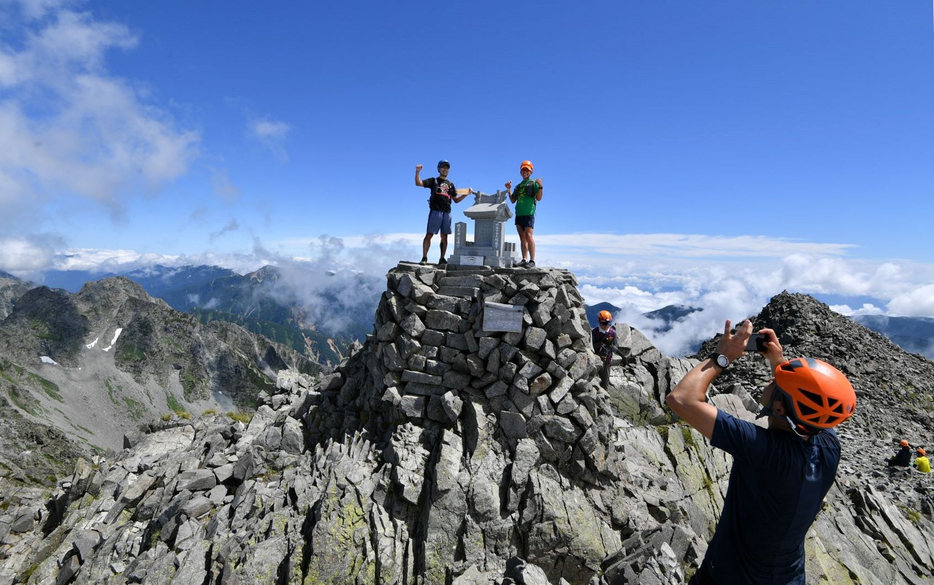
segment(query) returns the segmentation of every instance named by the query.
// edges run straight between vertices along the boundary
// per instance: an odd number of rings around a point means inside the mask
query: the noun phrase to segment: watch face
[[[726,356],[721,354],[717,356],[717,362],[720,367],[725,368],[729,365],[729,361],[727,357]]]

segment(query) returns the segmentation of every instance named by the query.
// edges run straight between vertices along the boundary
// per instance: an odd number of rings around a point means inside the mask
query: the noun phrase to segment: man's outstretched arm
[[[706,402],[706,391],[721,370],[712,358],[707,358],[690,371],[675,387],[666,398],[666,404],[687,423],[707,438],[711,439],[717,415],[717,408]],[[731,322],[727,319],[724,331],[717,348],[717,352],[726,356],[731,363],[742,355],[747,341],[752,334],[752,323],[747,320],[740,325],[735,335],[730,333]]]
[[[458,203],[467,197],[468,195],[473,194],[472,188],[467,188],[469,189],[463,190],[459,189],[455,191],[455,194],[452,199],[456,203]]]

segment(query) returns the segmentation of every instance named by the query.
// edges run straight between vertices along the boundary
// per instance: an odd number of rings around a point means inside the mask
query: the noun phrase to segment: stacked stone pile
[[[597,475],[609,471],[606,460],[612,420],[608,394],[598,386],[594,374],[599,364],[590,347],[589,329],[575,278],[566,271],[529,271],[511,279],[497,274],[448,274],[432,270],[416,269],[412,272],[397,271],[389,276],[388,288],[377,311],[377,349],[384,375],[373,383],[383,402],[393,405],[392,421],[429,420],[448,428],[463,429],[459,422],[465,400],[497,416],[502,434],[513,449],[518,440],[530,437],[543,458],[581,480],[597,484]],[[522,332],[505,333],[482,330],[484,302],[493,302],[525,307]]]
[[[249,424],[214,415],[191,421],[178,418],[154,424],[126,440],[126,450],[115,460],[80,461],[73,478],[44,500],[25,493],[0,502],[0,583],[336,583],[497,584],[590,583],[683,584],[701,560],[723,502],[730,459],[689,427],[671,420],[662,404],[668,391],[697,361],[665,358],[637,331],[617,323],[623,357],[614,360],[607,391],[598,385],[598,362],[591,352],[583,307],[573,274],[559,270],[474,269],[456,272],[404,264],[390,272],[371,336],[329,375],[313,379],[295,372],[280,372],[275,391],[260,396],[260,405]],[[846,489],[834,489],[807,542],[809,583],[931,583],[931,510],[911,513],[872,486],[849,478]],[[710,400],[720,408],[751,419],[748,388],[762,374],[750,371],[748,380],[736,379]],[[522,332],[484,331],[486,302],[522,306]]]
[[[609,394],[600,387],[596,374],[599,362],[592,352],[583,303],[573,274],[560,270],[465,269],[454,272],[403,264],[388,275],[387,288],[377,310],[373,335],[352,368],[343,370],[341,386],[311,402],[305,419],[312,444],[354,435],[362,426],[373,439],[381,461],[392,467],[388,476],[395,501],[381,504],[403,518],[419,559],[413,571],[442,579],[447,572],[455,576],[474,564],[503,571],[507,559],[530,544],[549,560],[546,570],[554,578],[589,579],[619,540],[610,526],[611,519],[594,511],[584,493],[588,486],[603,486],[617,477],[614,444],[617,431]],[[522,515],[525,499],[546,481],[563,480],[565,490],[580,489],[581,513],[595,532],[576,550],[523,533],[527,527],[553,533],[556,520],[571,523],[564,505],[550,497],[534,515]],[[484,331],[484,307],[489,302],[524,307],[521,332]],[[538,468],[551,469],[552,479],[534,477]]]

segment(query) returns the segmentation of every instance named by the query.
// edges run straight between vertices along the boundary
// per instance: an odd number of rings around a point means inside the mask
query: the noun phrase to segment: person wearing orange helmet
[[[603,362],[602,381],[604,388],[608,388],[610,361],[617,350],[617,341],[615,328],[612,325],[612,316],[610,312],[606,310],[601,310],[598,315],[598,326],[592,329],[592,339],[593,351],[602,358]]]
[[[912,464],[919,472],[926,473],[931,473],[931,468],[930,463],[927,457],[924,449],[919,447],[916,451],[916,457],[914,463]]]
[[[911,463],[911,447],[908,441],[903,439],[899,444],[899,450],[890,459],[888,463],[889,466],[902,467],[909,467]]]
[[[506,181],[505,186],[511,202],[515,204],[515,223],[519,237],[522,259],[516,266],[535,268],[535,244],[533,236],[536,206],[537,202],[541,201],[543,193],[543,186],[541,178],[530,180],[534,168],[531,161],[525,160],[520,165],[520,174],[523,179],[513,191],[511,181]],[[527,263],[526,256],[530,257]]]
[[[834,480],[840,458],[840,443],[833,428],[851,416],[855,410],[856,396],[852,386],[843,374],[825,362],[810,358],[785,359],[778,338],[771,329],[760,330],[766,340],[761,353],[769,362],[775,378],[764,388],[760,401],[763,406],[759,416],[768,416],[768,428],[761,427],[723,411],[706,402],[706,391],[715,378],[744,352],[752,331],[752,323],[746,319],[733,334],[728,320],[715,353],[701,362],[680,381],[666,398],[667,405],[687,423],[710,440],[712,446],[725,450],[733,456],[728,488],[719,522],[701,565],[691,581],[691,585],[726,584],[805,584],[805,536]]]

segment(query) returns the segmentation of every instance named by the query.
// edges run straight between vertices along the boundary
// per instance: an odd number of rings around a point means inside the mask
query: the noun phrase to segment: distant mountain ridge
[[[860,315],[852,319],[872,330],[883,334],[906,351],[923,355],[934,361],[934,318],[924,317],[893,317],[881,315]]]
[[[321,365],[287,347],[220,320],[203,325],[195,316],[174,310],[164,301],[150,297],[141,286],[122,276],[86,284],[76,295],[42,286],[28,290],[17,299],[11,313],[0,323],[0,415],[6,423],[0,431],[0,445],[20,444],[19,451],[30,451],[43,436],[61,436],[81,451],[121,448],[123,433],[134,432],[139,424],[169,413],[201,412],[207,409],[224,411],[254,408],[261,393],[274,390],[275,371],[291,367],[312,375],[322,371]],[[23,469],[30,465],[14,458],[0,461],[0,468]],[[16,453],[17,449],[0,449],[0,453]],[[62,447],[63,453],[74,449]]]
[[[370,314],[378,301],[378,293],[373,293],[365,311],[351,310],[339,286],[333,292],[326,286],[335,273],[319,276],[325,283],[311,300],[302,282],[291,282],[297,278],[309,278],[308,274],[293,269],[286,279],[281,268],[266,266],[243,276],[229,269],[207,265],[172,267],[156,265],[120,274],[140,284],[151,296],[162,299],[177,310],[194,313],[203,323],[219,320],[232,322],[284,344],[322,364],[337,364],[353,339],[362,340],[371,331],[372,325],[365,316]],[[46,284],[76,291],[85,281],[94,280],[98,275],[79,271],[73,274],[60,271],[46,273]],[[353,305],[366,300],[366,291],[377,288],[375,282],[363,282],[366,277],[354,275],[349,279],[360,281],[360,285],[352,287]],[[339,327],[321,327],[336,321],[340,322]]]
[[[669,305],[659,309],[644,313],[643,316],[652,320],[658,323],[658,327],[655,328],[656,331],[663,332],[670,330],[676,323],[688,315],[695,312],[701,311],[703,309],[682,305]],[[592,327],[596,327],[598,323],[598,313],[605,310],[616,316],[622,309],[607,302],[602,302],[594,305],[587,305],[586,312],[588,321]]]
[[[122,275],[140,284],[151,296],[163,299],[176,310],[193,312],[203,323],[219,320],[228,321],[287,345],[311,358],[324,364],[337,364],[352,339],[363,340],[372,327],[363,316],[371,313],[366,310],[344,330],[329,334],[306,326],[307,311],[293,294],[291,298],[275,293],[275,284],[280,278],[279,268],[268,266],[242,276],[229,269],[208,265],[173,267],[157,265],[127,272]],[[863,315],[852,319],[887,336],[904,349],[934,359],[934,318]],[[681,305],[670,305],[643,315],[659,324],[652,331],[665,333],[686,316],[702,309]],[[113,275],[81,271],[53,271],[46,274],[46,285],[77,291],[86,281]],[[3,286],[4,278],[18,280],[10,274],[0,272],[0,319],[7,315],[12,305],[11,298],[23,294],[22,285],[14,292]],[[616,315],[621,309],[608,302],[587,306],[587,318],[592,327],[596,326],[598,312],[605,309]],[[341,304],[339,297],[325,295],[321,300],[338,308]],[[375,308],[378,297],[371,302]]]

